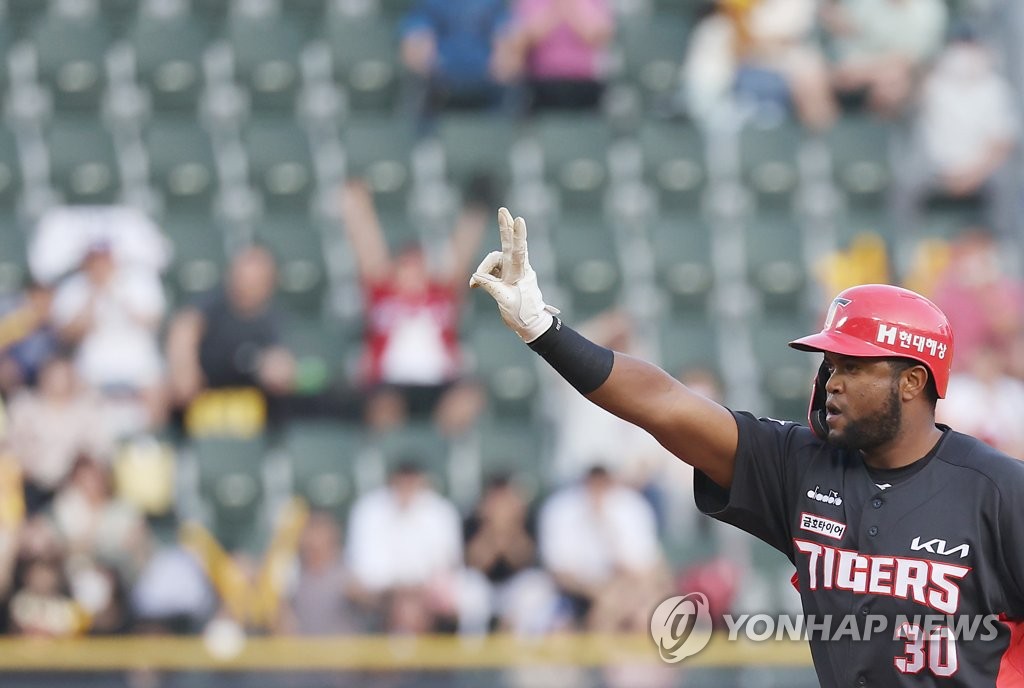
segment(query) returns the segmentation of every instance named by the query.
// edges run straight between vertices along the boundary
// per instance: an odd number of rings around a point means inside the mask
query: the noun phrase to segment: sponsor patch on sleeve
[[[846,524],[803,511],[800,516],[800,529],[828,537],[838,540],[842,538],[846,528]]]

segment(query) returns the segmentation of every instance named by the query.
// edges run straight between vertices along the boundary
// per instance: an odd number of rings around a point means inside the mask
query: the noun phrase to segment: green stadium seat
[[[806,268],[804,264],[802,231],[797,216],[782,212],[757,213],[746,223],[745,231],[748,279],[761,295],[763,304],[768,309],[789,310],[801,304],[807,282]]]
[[[325,20],[326,8],[329,0],[287,0],[281,3],[281,9],[290,22],[300,27],[304,34],[308,36],[320,30]]]
[[[49,3],[42,0],[7,0],[5,7],[4,24],[11,27],[18,37],[29,36],[32,28],[47,11]]]
[[[551,113],[539,117],[536,123],[537,132],[544,156],[544,173],[549,183],[558,187],[563,205],[568,207],[593,210],[602,209],[608,181],[607,151],[612,142],[612,133],[609,125],[599,114]]]
[[[640,130],[639,137],[644,157],[644,174],[646,182],[659,193],[661,207],[694,209],[699,207],[701,195],[705,188],[707,180],[707,169],[702,135],[691,123],[679,121],[667,122],[650,121],[644,123]]]
[[[135,53],[137,78],[149,93],[152,107],[155,111],[183,111],[193,114],[199,101],[203,80],[203,53],[209,41],[206,26],[189,15],[183,15],[166,18],[140,14],[128,36]]]
[[[660,218],[650,229],[657,281],[669,298],[673,312],[682,313],[706,310],[714,281],[714,271],[711,258],[711,228],[706,220],[697,213],[684,214],[677,213]]]
[[[885,204],[885,197],[891,181],[891,170],[889,160],[889,132],[887,124],[869,116],[849,117],[841,118],[829,132],[827,141],[831,155],[834,180],[836,186],[844,191],[848,205],[859,207],[876,207]]]
[[[640,85],[646,102],[655,104],[669,96],[678,84],[679,67],[685,54],[686,43],[690,28],[688,19],[682,12],[658,12],[649,17],[637,17],[631,21],[623,22],[620,27],[618,40],[621,46],[624,60],[624,71],[622,75],[626,81]]]
[[[81,110],[94,111],[98,109],[106,84],[106,72],[105,55],[111,44],[111,35],[105,22],[99,17],[78,17],[49,14],[39,20],[32,32],[32,41],[37,53],[38,78],[53,92],[56,111]]]
[[[99,0],[101,14],[109,24],[113,34],[117,36],[124,35],[133,22],[138,10],[139,0]]]
[[[301,79],[299,61],[304,39],[302,32],[289,16],[269,15],[263,16],[233,16],[229,18],[226,37],[231,46],[235,60],[235,71],[237,79],[247,87],[254,110],[292,110]]]
[[[260,519],[265,497],[265,489],[262,472],[264,464],[265,443],[261,437],[247,440],[237,439],[205,438],[190,440],[191,448],[197,459],[199,495],[212,514],[212,532],[227,551],[248,545],[261,530]]]
[[[801,129],[796,123],[784,122],[774,126],[761,127],[756,122],[745,127],[740,136],[740,153],[743,181],[756,195],[759,209],[790,209],[792,196],[799,182],[799,171],[797,165],[797,156],[802,137]]]
[[[303,498],[312,509],[328,511],[341,520],[345,518],[351,503],[357,495],[357,486],[355,478],[355,463],[365,441],[365,433],[362,428],[329,421],[294,421],[285,432],[282,447],[290,465],[293,493]]]
[[[540,383],[538,376],[536,355],[496,318],[491,317],[489,324],[482,319],[469,334],[469,348],[472,352],[476,376],[482,380],[488,392],[489,406],[495,414],[503,418],[527,419],[535,415]]]
[[[215,287],[221,280],[226,258],[224,233],[206,210],[183,210],[171,207],[159,224],[173,245],[174,253],[171,266],[165,278],[178,302],[191,302],[199,295]]]
[[[552,478],[548,459],[550,440],[548,429],[539,421],[527,422],[506,419],[496,412],[481,421],[479,429],[482,476],[484,480],[493,475],[502,474],[512,475],[531,501],[541,499],[552,487]]]
[[[265,116],[251,119],[243,129],[243,140],[248,156],[250,183],[262,193],[266,209],[273,211],[284,209],[294,212],[309,213],[311,195],[315,192],[315,175],[309,142],[306,133],[292,117]]]
[[[257,241],[269,247],[277,258],[279,287],[278,297],[290,312],[302,314],[317,315],[321,312],[326,285],[326,270],[323,253],[323,246],[319,229],[302,216],[290,214],[275,214],[261,217],[255,227]]]
[[[441,492],[447,492],[449,481],[449,442],[439,434],[437,429],[430,421],[410,421],[406,425],[370,438],[369,443],[381,453],[386,471],[390,471],[402,462],[412,462],[424,469]]]
[[[407,247],[421,241],[417,228],[410,219],[404,209],[395,209],[383,208],[378,214],[380,224],[387,243],[391,252],[396,253]]]
[[[678,375],[686,368],[696,367],[718,369],[718,356],[717,335],[714,322],[710,317],[692,314],[680,317],[666,318],[662,321],[659,331],[659,342],[661,351],[660,366],[673,375]]]
[[[437,133],[444,149],[446,169],[448,178],[461,186],[475,174],[481,172],[490,173],[499,182],[507,181],[509,174],[508,156],[517,139],[518,132],[507,119],[484,113],[445,113],[438,118]]]
[[[17,214],[13,208],[0,208],[0,295],[14,293],[19,291],[28,272],[26,248],[27,248],[26,234]]]
[[[345,367],[350,356],[361,350],[362,322],[343,322],[332,316],[322,317],[290,317],[283,333],[283,341],[303,366],[307,366],[311,373],[319,373],[329,379],[336,375],[347,376]]]
[[[564,216],[552,228],[552,241],[555,253],[559,281],[571,293],[573,317],[580,319],[593,315],[616,304],[622,283],[622,273],[612,229],[602,215],[578,213]]]
[[[405,210],[406,197],[411,183],[410,154],[414,140],[413,123],[406,117],[381,117],[365,115],[348,119],[341,133],[347,162],[347,171],[350,176],[364,177],[373,190],[378,207],[389,207]]]
[[[208,135],[189,115],[155,117],[146,126],[143,136],[148,159],[150,181],[160,191],[167,205],[176,210],[208,210],[218,187],[218,176],[212,143]]]
[[[95,117],[87,115],[57,117],[50,125],[46,133],[46,141],[49,154],[51,181],[68,203],[87,204],[101,204],[114,202],[119,195],[120,174],[113,140],[109,132],[98,125]]]
[[[763,314],[752,323],[751,330],[754,352],[758,359],[762,373],[762,386],[770,406],[762,412],[781,420],[805,421],[812,376],[821,358],[788,348],[788,342],[820,328],[820,323],[811,322],[800,309],[787,313]]]
[[[0,208],[13,208],[16,202],[22,186],[22,177],[19,153],[16,140],[12,131],[6,127],[0,127]]]
[[[350,108],[356,112],[394,112],[398,94],[398,38],[395,26],[383,18],[373,15],[354,17],[329,12],[326,28],[326,37],[329,42],[334,66],[335,77],[348,93]]]
[[[9,51],[15,40],[14,32],[10,26],[5,23],[0,25],[0,53],[4,58],[0,63],[0,99],[6,100],[7,96],[7,92],[10,82],[9,67],[7,57]]]

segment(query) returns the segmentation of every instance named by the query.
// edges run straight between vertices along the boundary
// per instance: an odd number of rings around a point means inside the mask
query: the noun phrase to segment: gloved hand
[[[547,331],[559,310],[545,303],[537,282],[537,275],[529,263],[527,247],[527,230],[525,222],[521,216],[514,220],[508,210],[503,207],[498,210],[498,223],[502,250],[489,253],[480,264],[470,279],[469,287],[482,287],[497,303],[503,321],[526,343],[531,342]]]

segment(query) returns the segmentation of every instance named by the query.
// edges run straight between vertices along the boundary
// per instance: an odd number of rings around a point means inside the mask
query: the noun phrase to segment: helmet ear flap
[[[826,421],[826,405],[827,393],[825,387],[830,374],[827,363],[823,360],[812,383],[812,390],[808,413],[808,419],[809,425],[814,434],[821,439],[826,439],[829,431]]]

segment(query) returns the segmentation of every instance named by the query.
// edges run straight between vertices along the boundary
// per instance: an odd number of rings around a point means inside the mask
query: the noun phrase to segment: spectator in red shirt
[[[363,286],[365,327],[365,345],[361,378],[370,392],[366,422],[377,431],[401,426],[410,416],[431,416],[443,434],[456,436],[470,427],[482,404],[482,394],[477,384],[467,378],[457,329],[465,274],[476,254],[487,220],[486,204],[469,202],[459,214],[446,249],[439,252],[448,262],[434,271],[419,245],[409,246],[392,256],[374,206],[371,190],[361,181],[351,180],[344,185],[341,198],[343,226],[355,254]]]

